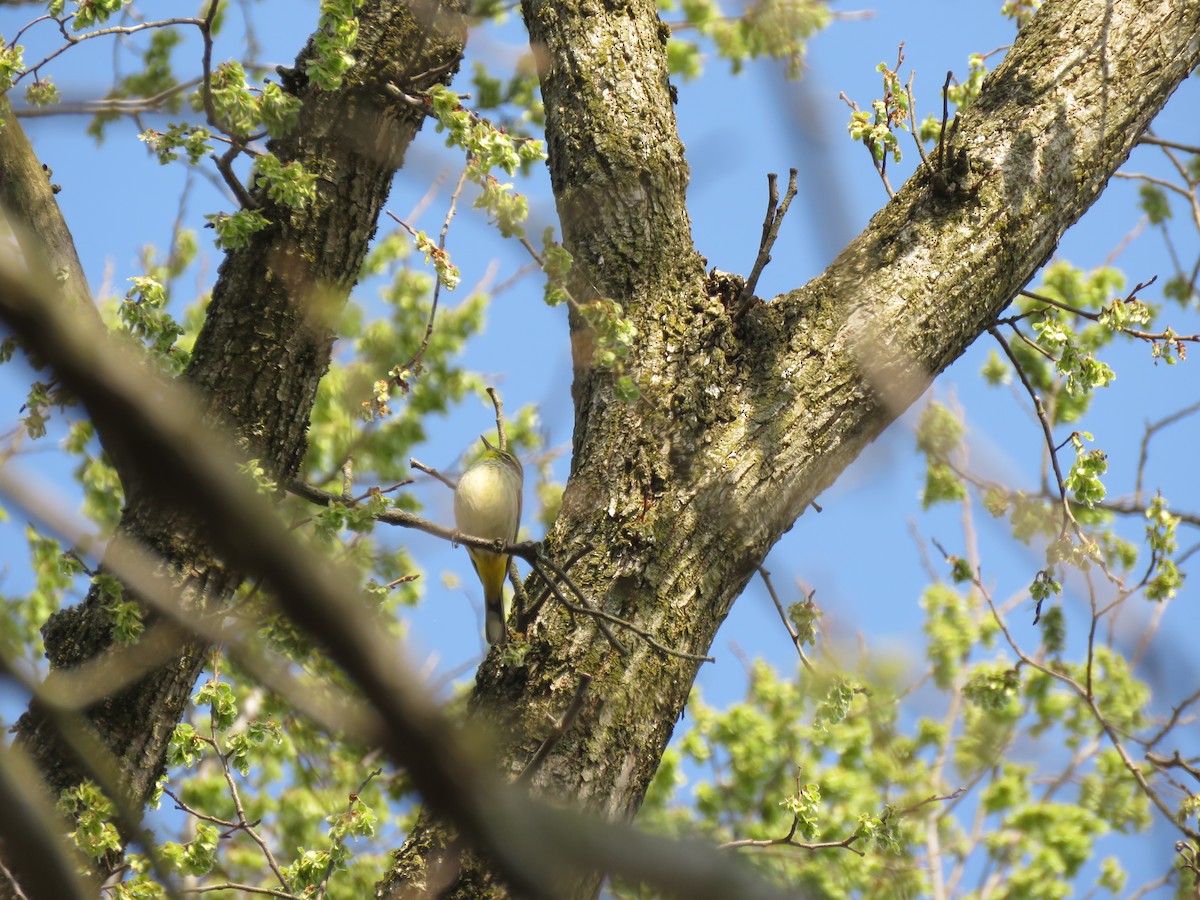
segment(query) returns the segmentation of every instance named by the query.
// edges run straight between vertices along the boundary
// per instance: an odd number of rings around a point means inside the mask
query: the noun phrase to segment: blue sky
[[[754,261],[766,200],[766,173],[801,168],[800,190],[757,292],[766,298],[803,283],[824,266],[888,199],[864,151],[846,137],[847,110],[839,91],[866,107],[879,92],[878,62],[894,63],[901,40],[915,83],[919,115],[940,109],[939,88],[947,69],[965,77],[968,53],[992,51],[1013,39],[1014,27],[999,15],[999,0],[882,0],[813,38],[803,80],[787,81],[781,65],[762,61],[734,79],[726,62],[712,57],[701,80],[679,84],[678,120],[692,170],[689,204],[696,244],[712,266],[745,274]],[[886,432],[820,500],[824,512],[806,514],[767,558],[778,589],[794,596],[796,578],[816,589],[830,639],[850,647],[859,632],[874,650],[916,657],[921,644],[918,598],[928,580],[912,532],[961,551],[962,533],[958,510],[921,511],[917,499],[924,475],[914,448],[910,413]],[[117,122],[99,147],[83,134],[84,117],[51,117],[24,122],[35,148],[63,186],[60,199],[94,291],[123,294],[145,243],[163,247],[180,208],[177,201],[187,176],[182,166],[160,167],[138,142],[133,122]],[[494,377],[509,408],[536,403],[551,445],[569,447],[572,418],[565,313],[542,305],[540,282],[528,277],[495,299],[486,331],[469,345],[467,364]],[[983,340],[939,379],[932,393],[963,405],[971,432],[972,462],[1012,484],[1036,487],[1043,446],[1026,399],[1007,389],[985,389],[976,375],[990,348]],[[1147,350],[1137,347],[1119,353],[1117,381],[1102,394],[1084,425],[1111,456],[1110,491],[1127,493],[1143,425],[1197,400],[1195,366],[1153,366]],[[465,552],[417,535],[409,543],[425,573],[426,603],[412,615],[412,654],[439,676],[470,666],[482,653],[480,598]],[[712,648],[718,662],[703,669],[699,682],[708,702],[731,703],[745,687],[740,654],[765,657],[785,672],[795,667],[795,655],[764,590],[755,581],[735,607]],[[1102,265],[1138,222],[1133,185],[1116,180],[1100,202],[1064,240],[1058,254],[1084,268]],[[432,129],[425,129],[394,187],[388,208],[405,218],[441,171],[452,175],[416,225],[432,232],[440,225],[458,163]],[[463,294],[498,260],[498,282],[526,263],[521,251],[464,206],[455,222],[447,247],[463,270]],[[1196,478],[1187,475],[1200,434],[1200,423],[1190,420],[1152,447],[1150,487],[1160,484],[1179,509],[1200,510]],[[316,22],[316,4],[273,1],[248,6],[259,27],[262,61],[289,64]],[[976,515],[985,573],[1001,598],[1027,584],[1042,564],[1040,552],[1013,546],[1003,527],[980,511]],[[470,401],[450,416],[427,423],[431,440],[415,454],[429,464],[446,468],[489,424],[490,410]],[[207,244],[189,281],[207,290],[221,261],[200,216],[233,207],[208,180],[195,176],[182,216]],[[112,44],[98,41],[73,49],[51,71],[67,100],[96,97],[94,72],[111,70]],[[1180,635],[1199,623],[1187,589],[1171,607],[1150,659],[1175,660],[1168,668],[1194,683],[1196,671]],[[1146,228],[1126,246],[1117,261],[1133,282],[1168,273],[1159,237]],[[1193,144],[1200,140],[1195,83],[1183,86],[1156,127],[1160,135]],[[21,514],[0,529],[0,591],[13,592],[25,585]],[[509,65],[523,49],[523,31],[515,19],[505,28],[471,38],[468,57]],[[0,367],[0,433],[16,423],[26,374],[20,365]],[[517,188],[531,197],[531,235],[556,220],[544,171]],[[71,507],[70,486],[45,453],[22,457],[23,471],[39,472]],[[449,493],[426,480],[415,487],[432,519],[450,522]],[[9,38],[29,11],[2,7],[0,32]],[[1162,168],[1157,152],[1140,147],[1130,166],[1140,171]],[[1062,601],[1072,622],[1082,622],[1081,598],[1069,589]],[[1032,615],[1012,619],[1018,638],[1033,642]],[[1180,228],[1182,258],[1196,258],[1196,234]],[[30,48],[53,36],[44,25],[25,39]],[[909,173],[916,150],[908,143],[899,173]],[[444,572],[456,573],[459,587],[445,587]],[[1167,323],[1187,327],[1182,315]]]

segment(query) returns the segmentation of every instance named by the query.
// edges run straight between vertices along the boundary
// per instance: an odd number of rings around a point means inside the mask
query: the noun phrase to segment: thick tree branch
[[[545,132],[551,179],[564,238],[574,260],[568,292],[581,304],[598,296],[618,301],[634,319],[655,309],[663,293],[693,294],[703,278],[703,262],[693,247],[685,195],[689,174],[671,100],[666,51],[669,29],[659,20],[654,0],[633,0],[617,13],[602,0],[562,3],[557,0],[527,0],[521,5],[538,66],[547,119]],[[578,465],[590,448],[585,435],[590,419],[593,338],[581,316],[570,315],[576,368],[573,394],[577,408],[572,465]]]
[[[799,496],[782,496],[764,512],[770,528],[786,527],[804,509],[805,496],[833,481],[845,451],[857,453],[974,341],[1053,252],[1062,234],[1093,202],[1200,53],[1200,4],[1190,0],[1161,4],[1133,0],[1090,3],[1051,2],[1023,28],[1006,58],[985,82],[979,100],[961,118],[949,151],[966,153],[970,174],[943,193],[930,166],[924,166],[818,279],[752,315],[755,337],[778,349],[762,367],[768,375],[758,393],[764,400],[790,388],[797,402],[783,405],[768,427],[816,440],[791,440],[794,451],[772,460],[779,482],[790,479],[803,486]],[[832,381],[868,402],[855,405],[850,422],[835,408],[825,422],[812,422],[812,391]],[[854,448],[838,446],[850,433],[855,435]]]

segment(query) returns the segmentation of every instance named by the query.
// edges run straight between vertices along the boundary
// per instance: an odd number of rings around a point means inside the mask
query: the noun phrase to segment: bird
[[[480,459],[467,468],[455,486],[454,509],[457,529],[466,535],[511,543],[515,541],[518,533],[522,506],[523,468],[516,456],[491,445],[486,438],[481,436],[485,451]],[[503,644],[507,641],[503,596],[509,555],[469,546],[468,552],[484,590],[485,612],[485,633],[489,644]]]

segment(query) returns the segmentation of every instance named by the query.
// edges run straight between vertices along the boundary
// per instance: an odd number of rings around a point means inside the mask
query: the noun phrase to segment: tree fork
[[[926,163],[820,277],[733,322],[717,298],[708,298],[688,231],[684,197],[687,177],[668,96],[657,12],[649,0],[612,4],[525,0],[524,13],[541,69],[551,173],[567,246],[595,291],[620,302],[639,330],[631,362],[643,395],[632,405],[615,402],[609,378],[577,355],[575,455],[560,514],[545,544],[559,560],[590,543],[571,575],[601,608],[647,627],[666,645],[703,654],[755,567],[812,500],[982,332],[1051,254],[1063,232],[1092,204],[1167,98],[1200,59],[1200,1],[1049,0],[1027,25],[961,121],[950,146],[951,172]],[[568,704],[580,671],[594,676],[582,710],[531,778],[537,791],[600,816],[625,820],[635,815],[690,691],[696,663],[662,657],[633,641],[627,659],[612,653],[591,622],[572,623],[562,609],[548,603],[528,628],[529,652],[522,667],[503,668],[493,654],[482,664],[471,701],[472,712],[502,736],[498,765],[515,777],[540,746],[548,722]],[[439,883],[441,897],[468,898],[508,896],[475,856],[455,857],[452,833],[423,816],[377,891],[380,896],[418,896],[417,885]],[[591,897],[599,890],[601,872],[562,886],[562,896]]]

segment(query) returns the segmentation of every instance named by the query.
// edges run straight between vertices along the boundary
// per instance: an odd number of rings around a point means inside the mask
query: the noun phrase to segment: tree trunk
[[[664,32],[653,0],[623,2],[524,0],[524,14],[541,68],[552,179],[567,245],[576,260],[576,281],[621,302],[639,335],[630,359],[642,396],[630,405],[615,400],[610,373],[589,368],[584,329],[574,322],[576,414],[572,472],[546,549],[560,563],[588,548],[570,570],[581,591],[603,610],[636,623],[669,648],[705,654],[723,618],[768,550],[846,466],[985,330],[1051,254],[1063,232],[1091,205],[1176,86],[1200,60],[1200,3],[1195,0],[1050,0],[1025,28],[947,142],[945,167],[923,166],[822,275],[805,286],[734,319],[691,245],[685,202],[687,172],[668,94]],[[471,709],[502,736],[498,763],[507,773],[521,772],[587,672],[593,679],[580,714],[532,777],[536,791],[608,819],[629,819],[637,811],[686,700],[699,663],[662,653],[617,626],[628,655],[618,653],[590,618],[574,617],[550,599],[525,630],[530,650],[520,666],[505,666],[491,653],[478,673]],[[457,858],[443,826],[423,817],[379,888],[380,896],[488,897],[507,893],[476,857]],[[561,888],[561,896],[594,897],[602,874],[593,873]]]
[[[424,118],[383,89],[389,81],[411,94],[451,78],[467,38],[463,3],[374,0],[359,9],[360,31],[353,64],[339,90],[320,91],[303,76],[305,61],[315,52],[312,42],[301,53],[287,86],[304,99],[299,126],[269,147],[284,162],[297,160],[319,176],[316,202],[299,211],[276,207],[260,192],[251,192],[271,223],[245,246],[226,254],[186,377],[208,416],[230,429],[248,458],[258,458],[275,479],[294,478],[304,454],[308,420],[319,381],[328,367],[333,336],[330,328],[358,276],[393,177]],[[207,644],[195,639],[184,641],[175,655],[133,685],[86,710],[92,728],[117,759],[119,780],[130,803],[141,809],[164,769],[167,743],[186,706],[206,656]],[[127,501],[119,531],[156,551],[194,609],[219,608],[231,598],[242,577],[213,559],[148,472],[121,471]],[[52,670],[73,668],[110,652],[114,644],[105,599],[94,587],[83,604],[57,612],[42,629]],[[54,795],[88,776],[88,762],[77,759],[61,740],[52,717],[34,703],[16,724],[17,743],[30,754]],[[23,861],[4,859],[18,874]]]

